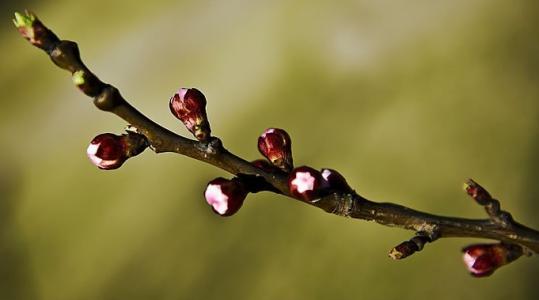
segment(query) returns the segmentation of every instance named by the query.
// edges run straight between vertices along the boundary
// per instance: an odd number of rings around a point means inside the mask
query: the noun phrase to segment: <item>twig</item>
[[[425,244],[441,238],[460,237],[489,238],[512,246],[503,248],[512,249],[511,259],[504,259],[504,263],[512,261],[522,253],[539,253],[539,232],[515,222],[509,213],[501,210],[499,202],[491,197],[486,190],[470,179],[465,186],[467,193],[486,209],[489,219],[470,219],[440,216],[417,211],[397,204],[373,202],[360,196],[347,185],[342,177],[337,177],[337,185],[325,189],[326,193],[317,193],[316,196],[302,197],[290,188],[292,174],[301,168],[294,169],[290,174],[292,163],[291,152],[281,160],[269,160],[279,168],[263,167],[249,162],[227,151],[219,138],[210,136],[209,122],[205,131],[198,127],[190,128],[194,134],[197,129],[199,141],[188,139],[172,132],[159,125],[145,116],[128,103],[121,95],[118,89],[98,79],[83,63],[76,42],[61,40],[32,14],[28,12],[24,15],[16,13],[15,24],[22,35],[34,45],[44,50],[57,66],[70,72],[77,87],[86,95],[94,98],[94,103],[99,109],[113,113],[135,127],[140,135],[144,136],[151,149],[157,153],[174,152],[213,165],[238,177],[237,182],[242,182],[241,186],[252,186],[247,192],[271,191],[320,208],[327,212],[346,217],[376,222],[383,225],[416,231],[417,235],[392,249],[389,255],[395,259],[402,259],[422,249]],[[310,172],[319,172],[303,166],[303,176],[309,176]],[[290,148],[290,141],[285,139],[280,142],[286,147]],[[327,171],[328,176],[334,176],[333,170]],[[319,175],[314,174],[313,180],[319,180]],[[502,253],[490,250],[482,253]],[[327,183],[334,180],[324,177]]]

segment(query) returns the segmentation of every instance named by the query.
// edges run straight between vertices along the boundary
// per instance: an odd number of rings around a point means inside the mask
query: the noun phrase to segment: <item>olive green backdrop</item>
[[[186,130],[169,112],[168,99],[178,87],[197,87],[206,94],[213,131],[230,150],[248,159],[257,159],[256,138],[267,126],[284,127],[292,137],[295,163],[339,169],[360,194],[375,200],[390,201],[439,214],[483,218],[485,213],[461,191],[462,182],[470,176],[488,188],[520,222],[538,228],[539,198],[539,6],[537,1],[468,0],[442,1],[182,1],[154,2],[64,1],[2,3],[0,34],[0,150],[0,299],[440,299],[539,299],[539,258],[523,258],[486,279],[470,278],[461,260],[460,248],[477,240],[445,239],[428,246],[419,254],[397,263],[387,258],[387,251],[414,233],[337,217],[271,193],[250,195],[240,213],[228,219],[214,215],[201,196],[208,180],[227,175],[215,168],[181,156],[147,151],[115,171],[100,171],[89,162],[84,151],[89,141],[100,132],[120,132],[126,124],[111,114],[101,112],[71,84],[70,76],[20,37],[10,21],[13,11],[30,8],[62,38],[77,41],[87,65],[102,79],[117,86],[131,103],[164,126],[187,136]]]

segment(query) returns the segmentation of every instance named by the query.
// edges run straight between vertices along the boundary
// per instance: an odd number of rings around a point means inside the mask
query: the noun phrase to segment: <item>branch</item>
[[[35,46],[45,51],[56,65],[72,74],[73,82],[83,93],[92,98],[96,108],[115,114],[132,125],[129,134],[118,138],[110,133],[96,137],[88,150],[93,162],[103,169],[117,168],[128,158],[136,155],[149,146],[155,153],[174,152],[213,165],[236,176],[233,180],[219,178],[209,183],[205,198],[215,211],[222,215],[229,215],[238,210],[248,192],[271,191],[322,209],[326,212],[346,217],[376,222],[383,225],[402,228],[416,232],[415,236],[392,249],[388,255],[394,259],[401,259],[423,249],[424,245],[441,238],[454,237],[468,237],[492,239],[500,243],[472,245],[464,249],[464,257],[470,271],[475,276],[489,275],[498,267],[514,260],[524,254],[539,253],[539,232],[514,221],[510,214],[501,210],[499,201],[493,199],[487,191],[470,179],[465,185],[465,190],[479,204],[484,206],[489,219],[469,219],[434,215],[391,203],[376,203],[361,196],[348,186],[344,177],[334,170],[326,169],[318,171],[306,166],[293,169],[290,137],[281,129],[269,129],[259,139],[259,150],[268,159],[249,162],[228,151],[219,138],[212,136],[205,110],[206,101],[202,93],[195,89],[181,89],[171,100],[171,112],[184,123],[198,140],[192,140],[178,135],[152,121],[128,103],[114,86],[103,82],[88,69],[81,60],[78,47],[75,42],[60,39],[40,22],[34,14],[26,12],[25,16],[16,12],[14,22],[20,33]],[[124,153],[121,160],[114,158],[110,149],[120,149]],[[117,146],[107,148],[106,153],[99,152],[103,143],[111,143]]]

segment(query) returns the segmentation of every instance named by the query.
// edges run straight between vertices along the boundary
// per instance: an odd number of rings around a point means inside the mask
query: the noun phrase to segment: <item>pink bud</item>
[[[222,216],[230,216],[236,213],[241,207],[247,195],[247,192],[243,185],[236,179],[230,180],[220,177],[209,182],[205,192],[205,197],[207,202],[212,208],[214,212]]]
[[[291,140],[288,134],[284,130],[275,128],[269,128],[259,137],[258,142],[258,148],[261,154],[265,157],[274,165],[286,172],[289,172],[293,167],[293,163],[291,147]]]
[[[127,158],[127,152],[125,140],[120,136],[115,135],[111,133],[105,133],[97,136],[93,139],[87,149],[87,154],[91,162],[99,168],[106,170],[110,170],[119,168],[124,163]]]
[[[321,170],[321,174],[323,179],[322,184],[322,188],[326,189],[329,191],[350,192],[352,191],[345,178],[338,172],[335,170],[325,168]]]
[[[301,166],[291,171],[288,178],[288,184],[290,192],[293,196],[299,199],[309,202],[319,197],[320,195],[320,186],[322,181],[322,177],[319,171],[309,167],[305,166]]]
[[[200,141],[206,140],[211,136],[211,131],[205,108],[206,104],[205,96],[198,90],[194,88],[187,89],[185,88],[181,88],[170,98],[169,107],[174,116],[181,120],[190,132]]]
[[[463,249],[464,254],[463,259],[472,276],[479,277],[483,277],[491,275],[496,269],[514,260],[523,254],[522,253],[521,249],[517,246],[499,243],[500,244],[477,244],[471,245]]]

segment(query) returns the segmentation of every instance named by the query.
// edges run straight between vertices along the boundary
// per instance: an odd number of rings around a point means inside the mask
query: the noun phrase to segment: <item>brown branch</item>
[[[152,150],[157,153],[166,152],[175,152],[215,166],[248,181],[262,181],[254,191],[267,190],[275,192],[320,208],[327,212],[346,217],[376,222],[383,225],[402,228],[415,231],[417,235],[410,240],[402,243],[391,250],[390,256],[395,259],[401,259],[421,250],[425,244],[440,238],[455,237],[463,237],[486,238],[499,241],[508,246],[499,248],[512,249],[512,259],[503,260],[504,264],[523,253],[539,252],[539,231],[529,228],[514,221],[510,214],[501,210],[499,202],[493,199],[487,191],[471,180],[464,186],[469,195],[486,208],[489,219],[469,219],[434,215],[391,203],[381,203],[373,202],[362,197],[349,188],[333,191],[314,200],[299,199],[290,192],[287,172],[279,170],[273,171],[258,167],[226,150],[219,138],[207,135],[200,141],[188,139],[172,132],[146,117],[127,102],[116,88],[100,80],[82,63],[76,42],[61,40],[41,23],[32,13],[26,15],[16,14],[15,24],[22,35],[34,45],[45,51],[56,65],[72,73],[74,83],[87,95],[94,98],[94,103],[99,109],[115,114],[136,128],[138,133],[145,136]]]

